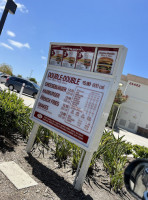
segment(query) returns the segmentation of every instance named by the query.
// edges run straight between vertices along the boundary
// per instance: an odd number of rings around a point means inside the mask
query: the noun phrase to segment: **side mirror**
[[[124,176],[124,180],[126,188],[130,194],[136,198],[136,199],[141,200],[148,200],[148,159],[137,159],[130,163],[126,169],[125,168]]]

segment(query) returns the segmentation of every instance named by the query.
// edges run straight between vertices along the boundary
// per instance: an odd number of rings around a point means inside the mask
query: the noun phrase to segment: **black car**
[[[17,92],[21,92],[20,91],[22,87],[23,83],[25,83],[25,86],[23,92],[24,93],[28,94],[34,97],[35,99],[36,97],[40,87],[36,84],[35,83],[25,79],[17,77],[10,77],[8,78],[7,79],[5,84],[11,91],[16,90]]]

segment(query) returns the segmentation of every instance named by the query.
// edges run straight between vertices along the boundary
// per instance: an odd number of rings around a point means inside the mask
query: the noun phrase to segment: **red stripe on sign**
[[[57,121],[42,114],[38,112],[35,112],[34,117],[35,117],[41,120],[42,121],[47,122],[45,123],[49,124],[54,127],[57,128],[62,131],[69,135],[70,135],[75,138],[82,142],[87,143],[88,139],[88,136],[85,135],[76,130],[73,129]]]

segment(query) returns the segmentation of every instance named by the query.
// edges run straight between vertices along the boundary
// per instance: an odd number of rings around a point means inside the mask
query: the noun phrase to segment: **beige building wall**
[[[121,108],[118,116],[117,125],[118,126],[132,132],[136,133],[139,126],[140,127],[141,127],[148,130],[148,79],[143,78],[132,75],[123,76],[125,75],[123,75],[122,74],[120,87],[123,93],[123,94],[128,95],[128,98],[126,102],[121,105]]]

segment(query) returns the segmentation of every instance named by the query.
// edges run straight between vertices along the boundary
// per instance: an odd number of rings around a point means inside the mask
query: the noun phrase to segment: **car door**
[[[25,82],[24,93],[31,95],[33,94],[34,88],[33,84],[31,84],[31,83],[27,81]]]
[[[20,91],[22,87],[23,81],[23,80],[19,78],[15,78],[14,83],[13,81],[14,87],[14,89],[18,91]]]

